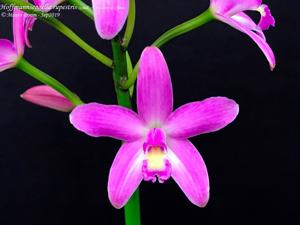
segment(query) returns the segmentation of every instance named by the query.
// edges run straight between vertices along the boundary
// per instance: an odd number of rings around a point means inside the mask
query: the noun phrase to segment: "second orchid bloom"
[[[275,69],[276,62],[274,54],[267,42],[263,31],[269,29],[270,26],[275,26],[275,21],[268,6],[264,4],[262,4],[262,0],[211,0],[210,10],[214,13],[215,18],[223,22],[248,35],[259,47],[262,51],[266,57],[270,65],[271,70]],[[256,11],[260,13],[261,17],[259,22],[257,25],[244,11]]]
[[[6,39],[0,39],[0,72],[4,71],[4,70],[12,68],[16,66],[19,60],[23,56],[25,49],[25,43],[29,47],[31,47],[28,36],[28,31],[32,30],[35,20],[35,18],[31,16],[16,8],[14,8],[13,13],[13,33],[14,41],[12,42]]]
[[[172,85],[168,67],[162,54],[157,47],[148,47],[143,52],[140,60],[137,84],[137,103],[138,113],[126,108],[115,105],[106,105],[93,103],[77,106],[70,115],[70,122],[78,129],[93,137],[101,137],[106,136],[121,140],[125,142],[120,149],[111,167],[108,184],[109,199],[114,207],[119,208],[124,206],[142,181],[158,181],[162,183],[172,177],[176,182],[191,202],[198,206],[203,207],[207,204],[209,197],[209,180],[207,171],[204,161],[195,146],[187,139],[200,134],[217,131],[225,127],[235,119],[239,111],[238,104],[233,100],[223,97],[213,97],[202,101],[189,103],[179,108],[173,112],[173,98]]]

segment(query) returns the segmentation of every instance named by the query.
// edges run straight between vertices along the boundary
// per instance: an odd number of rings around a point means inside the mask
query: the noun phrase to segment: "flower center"
[[[152,128],[147,135],[147,139],[143,146],[145,155],[145,158],[143,162],[142,172],[145,181],[149,181],[156,182],[157,178],[160,184],[169,179],[171,174],[171,165],[167,158],[167,153],[166,140],[165,133],[161,129],[157,128]]]

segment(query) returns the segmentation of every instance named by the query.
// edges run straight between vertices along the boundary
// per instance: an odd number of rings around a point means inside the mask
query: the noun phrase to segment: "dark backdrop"
[[[300,224],[299,189],[300,151],[299,147],[300,83],[299,26],[300,16],[295,14],[300,6],[298,1],[266,0],[277,20],[277,27],[267,32],[268,41],[275,51],[278,63],[274,73],[270,72],[268,64],[260,50],[248,37],[224,24],[218,22],[214,22],[175,40],[162,48],[169,65],[173,81],[176,107],[188,102],[199,100],[212,96],[226,96],[236,100],[240,105],[240,114],[235,122],[222,131],[197,137],[192,139],[204,158],[208,168],[211,182],[211,197],[209,203],[205,209],[198,208],[190,203],[175,183],[171,180],[163,185],[143,182],[141,186],[141,196],[143,225],[184,224],[191,225],[226,224],[230,225],[249,224]],[[106,138],[93,139],[79,132],[69,124],[68,115],[29,104],[20,99],[18,95],[28,88],[38,83],[19,71],[13,69],[0,74],[0,100],[1,104],[0,119],[1,146],[0,151],[0,224],[123,224],[123,211],[114,209],[108,201],[106,189],[109,168],[120,145],[118,141]],[[85,102],[95,101],[112,104],[115,100],[110,70],[100,64],[52,28],[38,21],[30,37],[34,48],[26,50],[26,58],[43,70],[53,75],[81,96]],[[208,1],[192,0],[182,1],[166,0],[160,1],[145,0],[137,2],[137,27],[131,47],[132,58],[136,61],[144,47],[169,28],[196,15],[207,8]],[[110,44],[99,39],[91,22],[78,12],[64,12],[60,18],[92,45],[110,55]],[[10,20],[1,19],[0,37],[10,37]]]

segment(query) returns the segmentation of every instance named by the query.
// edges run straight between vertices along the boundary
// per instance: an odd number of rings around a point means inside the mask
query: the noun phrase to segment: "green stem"
[[[127,68],[126,53],[121,45],[120,39],[116,38],[112,40],[112,46],[114,61],[113,80],[114,78],[115,89],[117,96],[119,106],[120,105],[129,108],[131,108],[131,99],[129,91],[121,88],[121,82],[126,79],[127,79]]]
[[[125,224],[128,225],[141,225],[140,206],[140,200],[139,193],[139,189],[137,189],[128,202],[125,206]]]
[[[116,37],[112,42],[112,46],[115,65],[114,66],[113,76],[114,80],[115,88],[119,105],[129,108],[132,108],[131,103],[131,99],[130,94],[128,89],[126,90],[121,89],[121,84],[122,80],[127,78],[127,65],[128,63],[126,57],[126,51],[121,45],[121,41]],[[141,225],[140,211],[139,190],[137,190],[125,206],[125,219],[126,225]]]
[[[159,37],[152,45],[160,48],[162,46],[171,40],[175,38],[193,30],[209,22],[214,19],[214,18],[213,14],[210,9],[208,9],[198,16],[183,23],[169,30]]]
[[[128,17],[127,19],[127,23],[124,36],[122,42],[122,46],[126,49],[128,46],[130,42],[133,35],[133,33],[135,25],[136,11],[136,7],[135,0],[130,0],[129,3],[130,4]]]
[[[77,95],[72,92],[66,87],[58,81],[44,72],[40,70],[31,64],[26,60],[22,57],[18,62],[16,66],[17,68],[26,73],[35,79],[46,85],[50,86],[51,87],[60,93],[73,103],[74,105],[78,105],[83,104],[83,103]]]
[[[80,0],[68,0],[68,3],[71,5],[76,6],[79,11],[81,11],[81,12],[92,20],[94,20],[94,17],[92,8],[88,5],[82,1]]]
[[[159,48],[175,38],[193,30],[205,24],[214,19],[214,17],[210,9],[209,9],[204,12],[198,16],[179,25],[169,30],[160,36],[151,46],[155,46]],[[129,73],[128,79],[122,83],[122,88],[126,90],[127,89],[131,87],[135,82],[137,77],[138,66],[138,62],[130,75]]]
[[[22,0],[0,0],[0,2],[1,2],[8,5],[12,5],[17,7],[29,14],[36,16],[43,21],[47,23],[63,34],[71,40],[89,54],[103,64],[110,68],[113,68],[113,63],[111,59],[98,51],[92,47],[84,41],[76,34],[69,28],[60,21],[49,14],[41,11],[39,10],[33,5],[29,3]]]
[[[53,25],[56,29],[62,33],[75,43],[89,54],[105,65],[110,68],[113,68],[113,61],[109,58],[92,47],[84,41],[70,29],[58,20],[54,19],[56,20],[51,21],[50,25]]]

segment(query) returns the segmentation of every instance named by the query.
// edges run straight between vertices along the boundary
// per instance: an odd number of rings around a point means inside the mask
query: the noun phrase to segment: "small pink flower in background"
[[[209,197],[209,179],[205,164],[199,152],[187,138],[206,133],[217,131],[223,128],[233,121],[238,114],[239,108],[236,102],[224,97],[217,97],[209,98],[203,101],[186,104],[173,112],[173,98],[172,85],[168,67],[162,54],[158,48],[149,47],[144,50],[140,60],[137,84],[137,102],[138,114],[126,108],[115,105],[107,105],[92,103],[76,107],[70,115],[70,121],[77,129],[91,136],[96,137],[106,136],[115,138],[125,142],[120,149],[111,167],[108,184],[109,199],[114,207],[119,208],[123,207],[127,202],[142,180],[155,182],[157,180],[162,183],[172,177],[176,182],[191,202],[198,206],[203,207],[207,204]]]
[[[1,72],[7,69],[15,67],[20,57],[22,57],[24,53],[25,45],[25,44],[29,47],[31,47],[31,45],[28,38],[28,31],[32,30],[35,19],[35,18],[31,16],[16,8],[15,8],[13,12],[13,32],[14,40],[13,44],[10,40],[4,39],[0,39],[0,72]]]
[[[275,26],[275,20],[271,13],[271,12],[267,5],[262,4],[262,0],[211,0],[211,5],[210,7],[216,18],[221,21],[230,25],[231,26],[244,33],[254,40],[254,41],[260,48],[263,52],[269,62],[271,69],[273,70],[276,64],[275,56],[272,50],[266,41],[263,31],[269,29],[270,26]],[[262,15],[258,24],[257,24],[243,11],[258,11]]]
[[[110,40],[112,39],[120,32],[124,25],[126,21],[128,15],[129,7],[129,0],[92,0],[93,12],[94,12],[95,22],[96,28],[99,35],[102,39]]]
[[[34,4],[39,8],[44,11],[47,12],[54,8],[56,6],[62,3],[63,2],[65,1],[63,0],[34,0]]]
[[[23,99],[29,102],[45,107],[60,111],[66,112],[70,112],[76,106],[72,103],[61,94],[52,88],[46,85],[40,85],[31,88],[24,92],[21,96]]]

